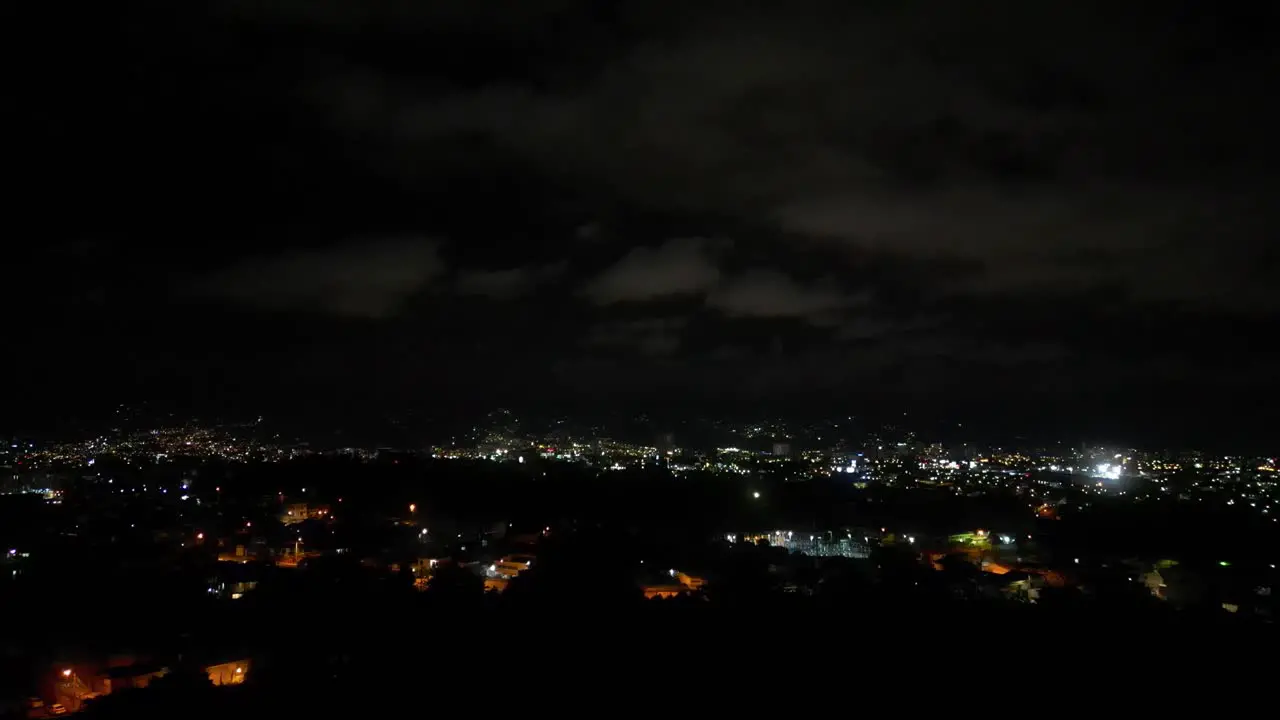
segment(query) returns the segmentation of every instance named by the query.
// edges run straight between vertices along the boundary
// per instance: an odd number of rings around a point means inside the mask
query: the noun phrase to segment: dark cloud
[[[455,282],[455,291],[462,295],[484,296],[494,299],[511,299],[533,292],[538,286],[551,281],[562,275],[566,269],[565,263],[554,263],[549,265],[520,267],[497,270],[475,270],[460,272]]]
[[[459,133],[478,133],[536,165],[615,189],[629,200],[686,211],[718,213],[796,233],[840,241],[854,250],[973,261],[976,275],[944,288],[950,291],[1090,290],[1097,286],[1122,285],[1136,298],[1205,299],[1204,283],[1185,282],[1186,267],[1205,267],[1200,256],[1167,250],[1172,233],[1192,233],[1250,254],[1253,233],[1220,234],[1218,219],[1244,209],[1235,186],[1267,168],[1259,155],[1275,156],[1275,141],[1253,147],[1262,118],[1275,115],[1222,59],[1190,60],[1205,38],[1190,30],[1086,3],[1052,8],[992,3],[988,13],[903,4],[895,9],[819,3],[804,12],[754,6],[685,13],[660,35],[628,45],[590,78],[552,89],[509,80],[459,92],[421,93],[410,82],[387,88],[385,76],[367,68],[342,81],[396,108],[372,113],[380,124],[392,120],[403,147],[429,148]],[[1213,286],[1234,285],[1248,303],[1267,298],[1262,282],[1239,288],[1234,265],[1213,269]],[[330,106],[345,127],[365,127],[342,103]]]
[[[588,345],[596,347],[632,352],[637,351],[649,356],[665,356],[675,354],[682,346],[682,334],[688,324],[688,319],[683,317],[657,317],[631,320],[607,322],[595,327],[587,339]]]
[[[1174,1],[1152,10],[1113,3],[812,2],[530,0],[509,6],[460,1],[367,3],[221,0],[198,13],[179,4],[143,3],[76,22],[65,42],[96,63],[53,61],[28,102],[14,102],[31,129],[13,165],[35,199],[19,207],[50,234],[16,253],[4,298],[24,307],[43,296],[34,326],[62,329],[87,316],[201,318],[220,344],[246,352],[245,366],[363,367],[394,391],[457,372],[445,389],[484,387],[493,377],[558,378],[545,392],[628,388],[631,383],[680,392],[736,393],[945,390],[986,397],[984,382],[1073,397],[1072,388],[1166,387],[1200,398],[1223,386],[1274,388],[1261,360],[1275,356],[1278,121],[1270,89],[1280,71],[1271,11]],[[276,316],[261,311],[288,310],[312,323],[310,344],[259,351]],[[203,218],[180,246],[172,242],[172,216]],[[164,322],[129,330],[142,347]],[[518,355],[482,345],[492,337],[520,348]],[[438,364],[434,374],[414,364],[425,356]],[[397,371],[386,357],[414,358]]]
[[[844,294],[829,278],[805,284],[777,271],[756,269],[732,278],[713,291],[707,298],[707,305],[733,317],[782,318],[804,319],[816,323],[838,323],[840,312],[856,303],[856,299]]]
[[[367,241],[325,248],[292,250],[269,256],[248,258],[205,279],[197,289],[205,296],[228,299],[237,303],[272,310],[315,311],[350,317],[378,318],[390,315],[407,299],[423,289],[442,274],[444,268],[435,241],[416,239]]]
[[[700,239],[673,239],[657,247],[636,247],[611,266],[587,283],[583,290],[584,296],[596,303],[604,305],[626,302],[645,301],[704,293],[717,283],[720,277],[720,271],[710,251],[710,242]]]

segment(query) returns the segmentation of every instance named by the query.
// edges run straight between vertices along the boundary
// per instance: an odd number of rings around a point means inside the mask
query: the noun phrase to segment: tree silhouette
[[[427,596],[434,603],[453,605],[479,605],[484,595],[484,580],[470,570],[455,564],[450,563],[437,566],[428,581]]]
[[[181,661],[176,664],[165,674],[154,679],[150,684],[148,689],[152,689],[158,692],[183,693],[197,692],[215,687],[207,672],[201,666],[185,661]]]

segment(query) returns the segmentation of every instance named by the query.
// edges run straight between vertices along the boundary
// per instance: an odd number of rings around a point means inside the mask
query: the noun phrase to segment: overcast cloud
[[[96,63],[60,62],[20,108],[31,129],[14,167],[34,199],[21,207],[47,235],[16,252],[8,301],[47,297],[38,312],[49,345],[103,333],[86,317],[157,318],[113,329],[131,348],[168,347],[179,341],[155,331],[199,315],[201,332],[287,377],[294,366],[363,367],[394,397],[401,386],[593,392],[624,388],[809,388],[820,395],[946,387],[982,395],[982,378],[1064,394],[1079,386],[1212,396],[1222,387],[1274,387],[1268,361],[1280,359],[1275,333],[1277,110],[1270,93],[1279,69],[1270,6],[1221,8],[1179,1],[1148,9],[1101,2],[724,2],[533,0],[517,4],[220,0],[205,12],[159,3],[84,18],[65,32]],[[316,346],[294,348],[266,327],[285,313],[309,323]],[[1233,344],[1250,350],[1247,362],[1224,349]],[[192,330],[184,348],[208,344]],[[344,372],[326,383],[359,385]]]

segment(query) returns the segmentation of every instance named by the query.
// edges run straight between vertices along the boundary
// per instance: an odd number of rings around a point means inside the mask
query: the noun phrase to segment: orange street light
[[[409,506],[409,510],[411,513],[416,512],[416,504],[411,503]]]
[[[69,669],[63,669],[61,673],[63,677],[70,677],[72,673],[72,670],[68,668]]]
[[[201,532],[196,535],[196,539],[199,540],[203,540],[204,538],[204,533]]]

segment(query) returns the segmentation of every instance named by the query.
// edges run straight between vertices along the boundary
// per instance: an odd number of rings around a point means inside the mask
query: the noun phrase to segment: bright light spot
[[[752,495],[754,499],[759,499],[761,494],[757,491],[752,493]]]
[[[236,667],[234,672],[236,673],[234,674],[243,674],[243,668],[240,667]]]
[[[915,541],[915,540],[914,536],[908,536],[908,542],[914,545]]]
[[[1079,558],[1075,558],[1074,561],[1074,563],[1079,564],[1080,561]]]
[[[416,512],[416,504],[411,503],[409,506],[409,510],[411,513]]]
[[[202,532],[197,534],[196,538],[199,540],[203,540],[204,538],[204,532],[203,534]]]
[[[72,669],[64,669],[61,674],[65,677],[70,677],[72,673]]]

